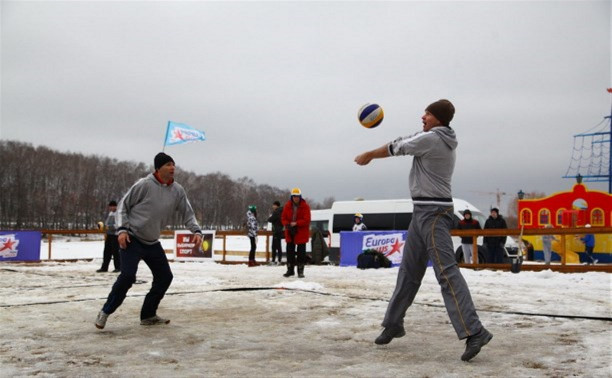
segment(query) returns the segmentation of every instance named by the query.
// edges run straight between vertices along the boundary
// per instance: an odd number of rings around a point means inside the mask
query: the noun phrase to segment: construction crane
[[[496,199],[496,207],[499,209],[501,205],[501,200],[502,196],[506,195],[508,193],[501,191],[498,187],[497,190],[494,192],[476,191],[472,190],[471,192],[477,193],[483,195],[495,195]]]

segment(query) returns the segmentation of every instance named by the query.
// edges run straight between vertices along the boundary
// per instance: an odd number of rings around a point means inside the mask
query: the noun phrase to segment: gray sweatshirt
[[[118,228],[118,233],[128,232],[142,242],[146,244],[156,244],[163,228],[172,222],[174,214],[178,213],[180,221],[193,233],[201,233],[200,228],[195,218],[194,212],[187,198],[184,188],[175,181],[169,185],[160,183],[153,174],[149,174],[135,183],[121,200],[119,204],[116,217]]]
[[[116,233],[116,225],[115,227],[116,221],[116,211],[110,211],[105,221],[106,231],[107,234],[111,235],[115,235]]]
[[[409,178],[410,189],[414,205],[415,204],[452,205],[451,181],[456,159],[456,148],[458,144],[454,130],[445,126],[437,126],[428,131],[422,131],[407,137],[400,137],[390,143],[388,147],[390,154],[395,156],[404,155],[410,155],[414,156]]]

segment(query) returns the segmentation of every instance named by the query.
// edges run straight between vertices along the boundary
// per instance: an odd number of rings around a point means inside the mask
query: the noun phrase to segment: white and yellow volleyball
[[[367,103],[360,108],[358,112],[358,119],[360,123],[363,127],[371,129],[376,127],[380,125],[384,117],[384,113],[382,108],[377,104],[373,104]]]

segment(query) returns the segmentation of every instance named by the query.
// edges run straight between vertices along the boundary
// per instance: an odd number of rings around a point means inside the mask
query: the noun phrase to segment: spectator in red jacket
[[[302,198],[302,194],[300,188],[292,188],[290,200],[284,205],[281,220],[285,228],[285,237],[287,245],[287,271],[283,277],[289,277],[295,275],[296,257],[296,246],[297,248],[297,256],[298,278],[304,278],[304,267],[306,260],[306,244],[309,240],[311,215],[310,208],[306,201]]]
[[[463,214],[464,218],[463,220],[459,221],[457,229],[464,230],[477,229],[481,229],[480,223],[476,220],[472,218],[472,214],[470,210],[466,209]],[[461,240],[462,251],[463,251],[464,262],[468,264],[472,264],[473,262],[472,254],[473,246],[473,237],[462,237]]]

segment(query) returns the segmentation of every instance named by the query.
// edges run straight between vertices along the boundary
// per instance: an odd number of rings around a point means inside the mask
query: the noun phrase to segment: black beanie
[[[425,110],[429,112],[445,126],[449,126],[450,123],[453,118],[455,111],[455,109],[453,105],[450,101],[445,99],[441,99],[429,105]]]
[[[174,161],[171,156],[168,155],[162,152],[160,152],[155,156],[154,160],[154,164],[155,170],[157,170],[167,163],[170,162],[174,163]]]
[[[109,206],[117,206],[117,202],[115,200],[111,200],[108,205]]]

